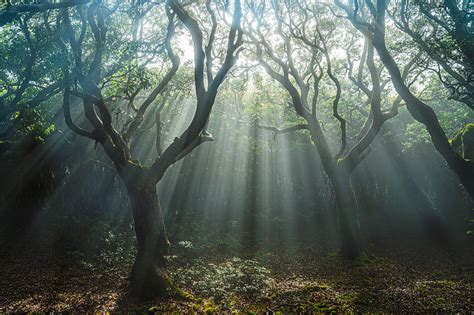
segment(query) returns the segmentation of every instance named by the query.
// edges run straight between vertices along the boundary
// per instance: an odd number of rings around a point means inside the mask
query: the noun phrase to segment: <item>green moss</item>
[[[341,295],[340,295],[339,299],[344,303],[351,303],[355,301],[359,298],[359,293],[355,292],[347,292],[349,293],[345,293]]]
[[[313,283],[308,285],[307,285],[303,288],[302,292],[312,291],[319,290],[324,290],[329,288],[330,287],[326,284],[320,283]]]
[[[128,162],[129,163],[132,165],[133,165],[140,168],[144,167],[145,166],[141,164],[139,160],[135,159],[129,159]]]
[[[464,126],[456,135],[455,137],[449,140],[451,145],[463,158],[468,159],[474,159],[474,123],[469,123]]]
[[[165,275],[165,281],[167,282],[170,289],[170,295],[175,298],[188,301],[198,301],[201,300],[197,298],[192,294],[182,289],[177,285],[174,282],[169,275]]]
[[[226,303],[231,310],[234,309],[238,302],[238,299],[236,295],[235,294],[231,294],[227,300],[227,303]]]
[[[352,307],[359,301],[361,300],[361,296],[360,293],[356,292],[348,292],[342,294],[338,297],[339,303],[341,303],[344,310],[347,311],[351,311]]]
[[[174,290],[175,296],[176,298],[189,301],[199,301],[199,299],[189,292],[186,291],[174,285],[173,292]]]
[[[179,297],[185,300],[193,301],[200,300],[197,298],[189,292],[186,291],[179,288],[178,287],[177,292]]]
[[[208,300],[204,302],[203,308],[203,312],[208,313],[216,313],[218,311],[217,306],[210,300]]]

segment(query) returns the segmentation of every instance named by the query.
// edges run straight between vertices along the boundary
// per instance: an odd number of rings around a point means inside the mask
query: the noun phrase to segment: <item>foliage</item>
[[[85,224],[89,226],[87,234],[75,242],[80,241],[77,245],[80,249],[77,253],[82,265],[93,270],[108,268],[120,265],[132,265],[136,251],[136,240],[132,224],[114,224],[110,218],[103,218],[98,221],[100,222],[82,219],[76,222],[76,225]]]
[[[401,140],[402,140],[403,149],[406,150],[410,149],[431,143],[429,135],[423,125],[417,122],[413,122],[406,125],[405,133]]]
[[[203,260],[197,260],[192,266],[177,269],[174,275],[175,278],[182,286],[191,288],[196,295],[210,297],[216,300],[227,298],[232,294],[250,295],[258,292],[272,283],[271,274],[270,270],[260,264],[257,260],[251,259],[242,259],[238,257],[233,257],[228,260],[221,263],[208,263]]]
[[[472,109],[474,105],[472,100],[473,92],[472,78],[474,69],[473,64],[474,30],[472,22],[473,4],[469,1],[445,1],[441,4],[431,1],[404,0],[396,2],[392,2],[389,15],[396,26],[410,38],[405,42],[404,49],[408,47],[415,47],[427,56],[424,62],[426,67],[437,73],[444,86],[449,90],[450,97],[466,104]]]

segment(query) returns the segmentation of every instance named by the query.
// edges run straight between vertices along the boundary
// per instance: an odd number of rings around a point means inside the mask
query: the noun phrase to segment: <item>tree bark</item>
[[[147,176],[142,168],[132,176],[123,176],[130,199],[133,215],[137,240],[137,253],[130,277],[132,295],[144,298],[148,298],[168,295],[172,287],[172,283],[166,270],[166,262],[165,257],[168,253],[170,245],[167,236],[163,218],[163,213],[161,208],[156,190],[156,185],[152,182],[147,183]]]
[[[345,257],[351,259],[358,257],[361,251],[361,246],[359,238],[357,236],[359,235],[358,226],[356,221],[357,207],[357,202],[350,180],[350,174],[345,174],[341,172],[337,172],[336,178],[330,178],[333,188],[337,209],[340,240],[340,244],[341,254]]]

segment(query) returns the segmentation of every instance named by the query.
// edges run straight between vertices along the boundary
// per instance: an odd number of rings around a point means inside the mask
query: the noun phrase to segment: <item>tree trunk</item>
[[[359,256],[361,249],[359,237],[359,230],[356,223],[356,219],[357,203],[353,189],[349,179],[350,174],[339,174],[336,178],[331,180],[333,186],[337,208],[340,237],[341,254],[347,258],[353,259]]]
[[[144,184],[140,180],[132,181],[126,181],[126,184],[131,203],[135,225],[138,248],[137,255],[131,273],[131,290],[133,295],[144,298],[148,298],[167,295],[171,287],[171,282],[167,273],[165,257],[168,253],[170,244],[167,237],[164,223],[162,210],[159,203],[158,197],[154,183]]]

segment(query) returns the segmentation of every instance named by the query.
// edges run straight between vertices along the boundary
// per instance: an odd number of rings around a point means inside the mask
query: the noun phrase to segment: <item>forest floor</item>
[[[56,249],[32,248],[25,242],[21,245],[0,249],[0,313],[16,311],[23,312],[70,311],[88,312],[97,311],[124,311],[151,310],[163,312],[179,311],[216,312],[336,312],[456,312],[470,313],[474,310],[474,256],[472,250],[445,251],[427,246],[417,248],[404,246],[372,246],[356,261],[346,261],[335,251],[319,251],[312,248],[302,248],[276,252],[259,250],[239,253],[210,248],[205,255],[192,252],[184,253],[180,259],[176,255],[171,258],[170,268],[177,283],[195,297],[187,300],[168,298],[139,302],[128,295],[127,277],[130,267],[130,263],[115,263],[111,265],[95,266],[74,251],[66,248]],[[184,248],[189,248],[193,245],[181,242]]]

